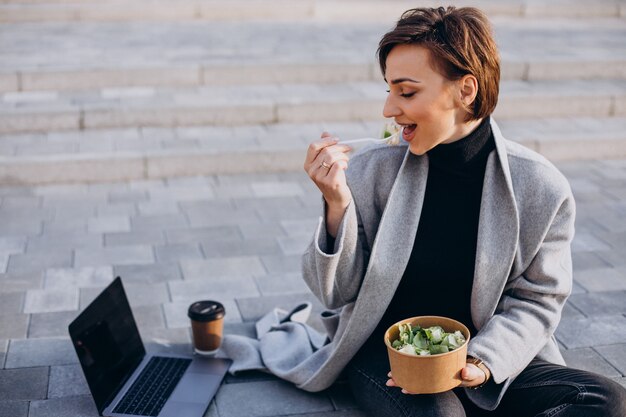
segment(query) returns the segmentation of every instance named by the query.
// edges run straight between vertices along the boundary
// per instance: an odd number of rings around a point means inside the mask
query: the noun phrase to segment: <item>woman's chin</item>
[[[425,154],[428,150],[421,146],[420,147],[418,143],[412,142],[410,143],[409,144],[409,151],[413,154],[419,156],[421,156]]]

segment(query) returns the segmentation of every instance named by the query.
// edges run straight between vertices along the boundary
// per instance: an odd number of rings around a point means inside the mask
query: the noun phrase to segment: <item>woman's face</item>
[[[409,144],[409,149],[413,154],[422,155],[441,143],[451,143],[469,134],[478,122],[468,123],[464,122],[467,112],[463,106],[463,100],[467,101],[467,87],[465,78],[458,81],[450,81],[431,67],[429,50],[419,45],[396,45],[387,56],[385,78],[389,86],[389,93],[383,111],[385,117],[395,119],[396,123],[404,127],[403,137]]]

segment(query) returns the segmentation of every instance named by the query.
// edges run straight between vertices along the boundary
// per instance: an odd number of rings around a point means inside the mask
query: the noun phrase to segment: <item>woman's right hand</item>
[[[326,221],[328,233],[335,238],[344,213],[351,200],[351,194],[347,184],[345,173],[349,158],[347,154],[351,150],[350,146],[338,144],[338,140],[325,131],[321,136],[321,140],[310,143],[305,160],[304,169],[312,180],[321,191],[326,202]]]

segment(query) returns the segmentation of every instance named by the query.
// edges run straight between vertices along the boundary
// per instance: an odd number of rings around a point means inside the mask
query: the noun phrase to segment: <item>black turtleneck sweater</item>
[[[449,144],[440,144],[428,152],[429,169],[422,211],[409,262],[392,301],[372,338],[379,344],[385,330],[394,323],[405,318],[422,315],[436,315],[449,317],[464,323],[474,336],[476,332],[471,320],[470,303],[475,263],[479,217],[483,183],[487,158],[495,146],[488,117],[468,136]]]

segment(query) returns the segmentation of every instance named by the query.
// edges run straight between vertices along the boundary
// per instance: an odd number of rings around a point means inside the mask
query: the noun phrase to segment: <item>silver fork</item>
[[[402,132],[402,128],[399,128],[395,133],[385,138],[361,138],[342,141],[338,142],[341,144],[352,144],[364,142],[370,142],[374,143],[390,145],[391,146],[400,144],[400,139]]]

